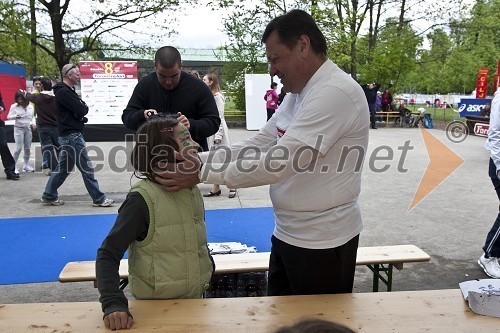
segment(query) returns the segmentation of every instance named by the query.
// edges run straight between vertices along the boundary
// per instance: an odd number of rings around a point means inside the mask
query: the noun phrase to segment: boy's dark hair
[[[300,321],[291,326],[283,327],[273,333],[355,333],[354,331],[347,327],[339,324],[324,320],[320,319],[307,319]]]
[[[155,56],[154,62],[155,66],[160,65],[166,68],[171,68],[177,65],[182,66],[181,56],[179,52],[175,47],[169,46],[165,46],[160,48],[156,51]]]
[[[131,164],[134,169],[134,176],[141,179],[146,178],[156,183],[154,168],[156,168],[160,162],[165,161],[169,163],[175,163],[175,158],[174,151],[178,151],[179,147],[175,137],[175,132],[174,128],[180,123],[174,115],[167,114],[167,115],[162,114],[153,116],[140,126],[136,133],[136,142],[131,155]]]
[[[41,82],[43,90],[48,91],[52,90],[52,83],[50,79],[46,77],[43,77],[41,80]]]
[[[275,89],[273,88],[278,86],[279,85],[275,82],[272,82],[270,86],[271,89]]]
[[[311,15],[302,10],[295,9],[275,18],[268,23],[262,37],[261,42],[265,43],[272,32],[276,31],[281,42],[290,49],[291,49],[295,46],[301,35],[305,35],[309,37],[312,49],[319,55],[327,56],[327,45],[325,37],[318,27]]]

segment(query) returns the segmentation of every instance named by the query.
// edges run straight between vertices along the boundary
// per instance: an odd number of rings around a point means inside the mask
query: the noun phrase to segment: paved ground
[[[362,191],[360,200],[365,228],[360,237],[360,246],[407,244],[415,244],[431,255],[432,261],[428,263],[418,263],[406,265],[404,270],[395,272],[393,290],[439,289],[458,288],[458,283],[470,279],[487,277],[477,263],[485,237],[498,212],[497,198],[487,175],[488,155],[483,146],[485,138],[471,136],[461,143],[452,143],[443,130],[430,130],[431,134],[447,146],[463,159],[464,163],[411,210],[407,210],[429,163],[429,158],[420,129],[398,128],[380,128],[370,132],[370,141],[368,154],[364,164]],[[42,206],[39,201],[48,178],[41,173],[23,174],[20,181],[10,181],[0,178],[0,217],[9,217],[115,213],[129,188],[133,179],[130,172],[125,170],[126,155],[122,143],[112,142],[91,142],[87,144],[95,153],[93,159],[101,170],[96,173],[101,188],[118,203],[112,208],[93,208],[79,173],[72,174],[60,190],[60,196],[67,204],[60,207]],[[61,284],[55,282],[45,283],[0,286],[0,303],[78,301],[96,301],[99,295],[90,283]],[[222,186],[223,196],[205,198],[206,209],[259,207],[271,206],[267,186],[248,189],[240,189],[236,198],[227,199],[227,188]],[[366,267],[357,267],[354,292],[367,292],[371,290],[371,273]],[[237,140],[256,134],[244,129],[230,129],[232,141]],[[403,160],[401,147],[407,141],[412,148]],[[375,157],[389,156],[392,151],[393,155],[389,160],[376,160]],[[210,189],[210,185],[201,184],[200,188],[204,193]],[[388,169],[383,172],[378,172],[384,165]]]

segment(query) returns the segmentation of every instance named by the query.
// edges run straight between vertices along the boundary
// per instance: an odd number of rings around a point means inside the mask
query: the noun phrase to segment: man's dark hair
[[[46,77],[43,77],[41,80],[41,82],[43,90],[48,91],[52,90],[52,83],[50,79]]]
[[[158,49],[155,54],[155,61],[154,59],[155,66],[160,65],[166,68],[171,68],[177,65],[181,66],[182,64],[181,60],[181,56],[179,52],[175,47],[169,46],[165,46]]]
[[[312,48],[317,54],[327,56],[327,48],[326,39],[318,27],[311,15],[302,10],[295,9],[275,18],[268,23],[262,37],[261,42],[265,43],[271,33],[276,31],[281,42],[291,50],[296,44],[301,35],[307,35],[310,40]]]

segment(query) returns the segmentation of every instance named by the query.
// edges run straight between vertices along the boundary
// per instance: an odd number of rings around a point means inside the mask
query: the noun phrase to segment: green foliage
[[[34,67],[38,68],[38,74],[51,75],[57,74],[64,64],[77,61],[81,59],[89,60],[102,58],[104,52],[114,51],[139,50],[148,48],[151,39],[170,34],[174,32],[172,21],[175,21],[175,14],[170,19],[158,21],[154,19],[157,14],[176,9],[180,6],[179,0],[131,0],[124,2],[117,0],[110,0],[106,1],[94,0],[87,1],[85,6],[81,6],[75,1],[67,0],[37,1],[31,0],[7,1],[3,0],[0,4],[0,11],[2,19],[0,25],[0,41],[7,55],[1,58],[7,60],[12,59],[23,62],[28,68]],[[34,9],[35,13],[31,12],[31,16],[36,15],[36,36],[30,39],[30,1],[34,3]],[[151,29],[144,31],[136,23],[148,20]],[[36,44],[36,64],[30,50],[30,42]],[[183,4],[193,3],[197,0],[184,0]]]
[[[228,35],[230,43],[223,47],[227,54],[227,61],[224,65],[223,69],[225,76],[228,90],[231,94],[234,102],[235,108],[239,110],[245,110],[245,74],[251,74],[266,73],[268,68],[263,48],[260,41],[263,29],[262,22],[266,22],[271,14],[269,8],[265,8],[257,6],[248,9],[243,0],[238,2],[230,2],[234,8],[234,12],[223,22],[225,30]],[[220,2],[219,6],[226,6],[229,4]]]
[[[500,26],[499,14],[500,10],[500,2],[496,0],[477,0],[469,15],[458,18],[450,19],[448,32],[443,29],[436,29],[427,35],[431,45],[429,50],[423,50],[421,56],[417,61],[417,68],[408,76],[412,81],[409,85],[414,85],[417,91],[424,93],[452,93],[450,92],[470,94],[475,88],[479,68],[485,67],[490,69],[489,86],[489,93],[492,94],[493,80],[500,53],[500,37],[498,33]]]
[[[24,32],[29,28],[29,20],[27,19],[29,16],[26,8],[16,6],[16,2],[12,0],[8,0],[6,1],[0,1],[0,60],[7,62],[25,63],[30,59],[29,50],[29,39]]]

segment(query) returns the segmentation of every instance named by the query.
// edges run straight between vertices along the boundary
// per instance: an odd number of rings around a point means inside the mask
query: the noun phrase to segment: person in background
[[[381,94],[382,93],[378,92],[377,93],[375,104],[375,112],[381,111]]]
[[[190,69],[192,70],[187,71],[187,73],[199,79],[201,79],[201,77],[198,71],[194,69]]]
[[[358,203],[361,184],[362,164],[368,147],[369,125],[369,111],[365,96],[360,85],[327,58],[327,41],[310,14],[301,10],[292,10],[273,19],[267,26],[262,37],[272,77],[277,76],[289,93],[274,115],[255,136],[231,145],[228,151],[219,150],[213,154],[203,153],[192,155],[176,156],[175,169],[166,165],[156,178],[166,191],[175,191],[193,186],[201,181],[211,184],[224,184],[231,188],[238,188],[270,185],[270,197],[273,204],[275,223],[268,271],[268,296],[287,295],[352,293],[359,236],[363,228],[361,210]],[[335,169],[341,165],[342,170]]]
[[[480,116],[484,117],[488,117],[489,119],[491,112],[491,105],[490,103],[486,103],[484,107],[480,111]]]
[[[370,116],[370,120],[371,128],[373,129],[377,129],[376,124],[376,103],[377,93],[380,87],[380,83],[369,83],[367,84],[362,86],[368,105],[369,112]]]
[[[264,96],[264,100],[266,101],[267,118],[267,122],[272,117],[278,107],[278,101],[279,97],[276,91],[278,86],[277,82],[272,82],[270,86],[271,89],[267,90]]]
[[[83,136],[84,127],[87,120],[88,107],[84,101],[78,96],[74,89],[75,85],[80,81],[80,72],[78,66],[71,64],[67,64],[62,67],[61,75],[64,81],[58,83],[53,87],[56,105],[59,141],[61,148],[58,158],[59,160],[57,166],[50,176],[41,199],[41,202],[45,205],[59,206],[65,203],[58,198],[58,189],[64,182],[75,165],[81,173],[86,188],[92,199],[94,207],[109,207],[113,205],[114,200],[107,198],[105,194],[99,189],[99,185],[94,175],[94,170],[92,163],[87,154],[86,143]]]
[[[41,77],[38,76],[33,78],[33,89],[32,93],[38,93],[42,91],[43,90],[42,83],[41,84],[42,77]]]
[[[177,49],[171,46],[164,46],[157,50],[155,56],[155,72],[148,75],[138,82],[128,103],[122,114],[122,121],[127,128],[135,130],[153,114],[162,113],[177,115],[179,119],[190,131],[193,138],[204,151],[208,150],[207,138],[219,131],[220,119],[216,104],[211,92],[204,82],[189,74],[182,71],[181,55]]]
[[[6,179],[11,180],[16,180],[20,179],[20,175],[15,173],[15,164],[16,164],[8,146],[5,131],[5,122],[0,118],[0,155],[6,176]],[[5,111],[5,105],[1,93],[0,94],[0,114]]]
[[[500,89],[497,89],[491,104],[490,125],[488,132],[488,138],[485,144],[485,148],[490,151],[489,170],[489,175],[499,200],[500,200]],[[500,278],[500,204],[499,207],[499,212],[493,225],[487,235],[483,248],[483,253],[477,262],[483,269],[487,275],[493,278]]]
[[[385,112],[389,112],[391,111],[391,107],[393,100],[392,94],[390,93],[388,89],[385,89],[382,95],[381,100],[382,106],[382,110]]]
[[[219,116],[221,120],[221,124],[218,132],[212,136],[207,139],[209,149],[216,149],[220,146],[230,146],[229,133],[228,128],[224,118],[224,114],[225,100],[220,88],[219,80],[217,75],[211,73],[207,74],[203,77],[203,80],[211,90],[214,96],[219,112]],[[208,193],[203,195],[204,197],[219,196],[221,193],[220,187],[218,184],[214,184],[212,190]],[[236,189],[229,189],[229,193],[228,197],[233,199],[236,195]]]
[[[114,225],[98,250],[96,260],[96,279],[106,327],[113,330],[130,329],[133,321],[128,305],[128,301],[120,287],[119,263],[128,249],[129,277],[130,293],[137,299],[201,298],[208,287],[215,267],[208,249],[203,199],[197,186],[175,192],[166,192],[155,180],[155,167],[165,161],[175,163],[174,151],[197,150],[197,144],[192,140],[188,129],[177,120],[174,115],[151,116],[137,131],[135,147],[132,152],[130,161],[134,169],[134,175],[142,180],[134,184],[120,208]],[[160,146],[165,148],[158,152]]]
[[[24,96],[23,91],[19,90],[15,93],[16,104],[12,104],[7,119],[10,120],[15,120],[14,129],[14,138],[16,145],[13,156],[16,165],[22,150],[23,152],[24,163],[23,166],[22,171],[27,172],[34,172],[34,168],[29,163],[31,154],[32,130],[36,129],[33,107],[29,103],[29,102]],[[19,173],[16,166],[15,173]]]
[[[52,171],[57,165],[57,156],[60,145],[58,139],[57,122],[56,113],[55,96],[52,90],[52,83],[50,79],[46,77],[41,79],[41,84],[42,90],[38,93],[29,93],[23,90],[24,97],[35,105],[36,121],[42,153],[42,170],[46,175],[50,175]]]
[[[301,320],[294,324],[290,326],[285,326],[278,329],[273,333],[356,333],[346,326],[329,321],[320,319],[310,318]]]
[[[280,106],[287,93],[284,87],[282,87],[279,95],[278,96],[278,102],[277,100],[278,107]]]

